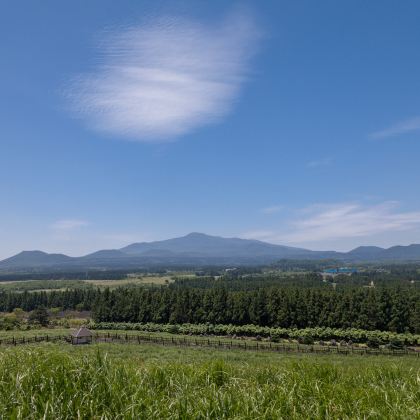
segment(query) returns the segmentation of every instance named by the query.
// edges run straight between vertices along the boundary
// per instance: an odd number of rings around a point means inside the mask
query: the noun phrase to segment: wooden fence
[[[43,342],[53,342],[62,341],[71,342],[71,336],[67,335],[47,335],[40,336],[24,337],[13,337],[4,339],[0,339],[0,345],[16,346],[17,345],[36,343]]]
[[[401,356],[408,355],[420,357],[420,352],[410,348],[398,349],[376,349],[364,347],[346,346],[335,346],[305,345],[293,343],[280,343],[252,341],[246,341],[219,339],[183,337],[158,337],[150,335],[132,334],[104,333],[94,333],[94,342],[108,342],[131,343],[150,343],[171,346],[204,347],[223,349],[235,349],[257,351],[268,351],[290,353],[307,353],[330,354],[342,354],[347,355],[351,354],[370,355],[390,355]]]
[[[307,345],[292,343],[277,343],[269,342],[229,340],[225,339],[219,339],[183,337],[157,337],[152,335],[107,333],[94,333],[92,342],[103,343],[101,342],[142,344],[149,343],[167,346],[202,347],[221,349],[233,349],[253,351],[266,351],[288,353],[312,353],[316,354],[367,355],[415,356],[420,358],[420,352],[410,348],[398,349],[377,349],[364,347],[346,346],[335,346]],[[0,345],[14,346],[18,345],[45,342],[55,342],[60,341],[71,343],[71,335],[45,335],[40,336],[0,339]]]

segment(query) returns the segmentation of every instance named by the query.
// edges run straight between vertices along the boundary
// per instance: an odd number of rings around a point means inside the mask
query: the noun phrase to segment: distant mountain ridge
[[[272,244],[252,239],[226,238],[194,232],[185,236],[161,241],[133,243],[120,249],[102,250],[80,257],[72,257],[61,254],[50,254],[40,251],[24,251],[0,262],[0,271],[15,271],[27,269],[104,269],[138,267],[150,265],[190,265],[259,264],[269,263],[282,259],[336,259],[346,261],[420,261],[420,244],[414,244],[407,246],[396,246],[386,249],[373,246],[360,246],[348,252],[324,251],[313,251],[306,249]]]

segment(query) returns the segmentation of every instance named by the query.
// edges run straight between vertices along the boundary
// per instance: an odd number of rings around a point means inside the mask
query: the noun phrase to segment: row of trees
[[[275,288],[263,288],[245,291],[232,291],[225,288],[201,289],[164,287],[159,289],[129,288],[119,288],[114,290],[80,289],[63,291],[11,293],[0,292],[0,311],[9,312],[18,307],[28,312],[41,306],[49,308],[58,307],[65,309],[92,310],[94,319],[99,322],[147,322],[181,324],[186,323],[198,324],[203,323],[244,325],[249,324],[264,326],[287,328],[327,327],[336,328],[359,328],[363,329],[402,332],[420,332],[420,293],[419,289],[401,288],[364,288],[337,290],[329,289]]]
[[[123,322],[190,323],[197,324],[202,323],[243,325],[250,324],[265,326],[288,328],[302,328],[318,326],[336,328],[359,328],[369,330],[386,330],[400,332],[420,332],[420,291],[412,291],[399,288],[391,289],[358,289],[338,291],[321,289],[279,288],[265,288],[249,291],[228,291],[224,288],[206,289],[184,289],[136,290],[118,289],[114,291],[106,290],[98,296],[94,306],[94,319],[100,322]]]
[[[399,286],[403,288],[407,288],[420,290],[420,279],[414,280],[415,275],[409,275],[398,277],[390,273],[379,273],[375,272],[363,273],[355,273],[350,276],[344,274],[333,277],[328,277],[325,281],[322,275],[318,273],[280,273],[276,272],[268,273],[257,273],[245,274],[235,270],[216,278],[209,276],[190,278],[192,277],[176,277],[174,282],[170,284],[170,288],[188,288],[211,289],[217,287],[221,287],[231,290],[253,290],[263,288],[271,288],[275,287],[284,288],[320,288],[324,289],[331,288],[333,283],[335,289],[352,289],[362,287],[367,287],[373,284],[377,287],[382,287],[391,288]],[[415,276],[420,277],[420,273]]]
[[[420,335],[408,333],[399,333],[375,330],[371,331],[360,329],[337,329],[325,327],[320,327],[300,329],[293,329],[269,327],[265,327],[253,325],[241,325],[185,324],[127,323],[91,323],[89,327],[96,330],[117,330],[151,332],[162,332],[171,334],[192,335],[210,335],[234,337],[255,337],[257,340],[263,338],[268,338],[272,341],[277,342],[283,339],[295,339],[304,344],[312,344],[314,341],[335,340],[348,344],[357,343],[367,343],[372,347],[379,345],[393,343],[397,348],[397,343],[408,345],[416,345],[420,344]]]

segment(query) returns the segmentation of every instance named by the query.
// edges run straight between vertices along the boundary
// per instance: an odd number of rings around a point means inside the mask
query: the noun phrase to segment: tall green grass
[[[209,360],[209,350],[201,360],[197,351],[194,360],[188,363],[181,361],[146,360],[141,358],[141,351],[138,346],[135,355],[121,359],[116,355],[107,356],[107,345],[79,348],[73,351],[62,349],[57,345],[8,349],[0,353],[0,418],[30,419],[34,418],[57,419],[211,419],[234,418],[265,419],[323,419],[332,418],[413,419],[420,418],[420,366],[406,366],[403,361],[383,359],[383,363],[370,363],[368,359],[358,359],[357,363],[348,362],[333,363],[326,358],[289,358],[273,363],[260,363],[250,355],[237,363],[222,358],[223,353],[216,353],[214,360]]]

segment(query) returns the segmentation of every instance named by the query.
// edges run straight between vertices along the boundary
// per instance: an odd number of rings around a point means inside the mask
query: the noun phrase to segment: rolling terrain
[[[0,262],[0,272],[16,272],[26,270],[42,270],[102,269],[140,267],[151,265],[227,265],[232,264],[241,265],[264,264],[274,262],[281,259],[306,259],[311,260],[334,259],[347,262],[388,261],[420,261],[420,244],[414,244],[407,246],[395,246],[387,249],[371,246],[361,246],[347,253],[332,251],[314,251],[306,249],[272,244],[256,240],[212,236],[201,233],[191,233],[185,236],[161,241],[134,243],[120,249],[102,250],[80,257],[72,257],[61,254],[50,254],[40,251],[24,251]]]

